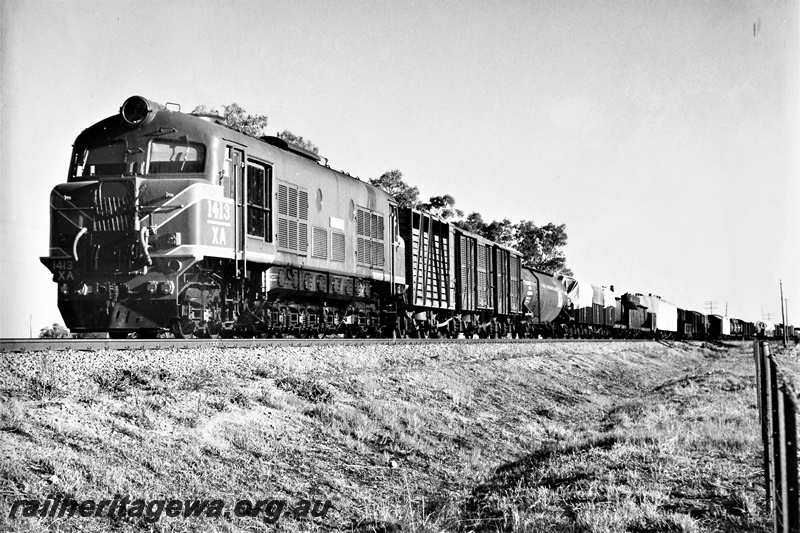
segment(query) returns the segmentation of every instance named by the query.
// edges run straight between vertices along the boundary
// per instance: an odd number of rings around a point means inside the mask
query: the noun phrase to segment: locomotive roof
[[[165,105],[151,101],[139,96],[132,96],[126,100],[119,113],[106,118],[83,130],[76,139],[75,145],[84,144],[89,145],[99,142],[106,142],[121,136],[151,122],[152,118],[133,124],[123,117],[123,113],[128,102],[135,100],[146,103],[153,116],[166,117],[168,122],[174,125],[173,129],[174,133],[183,132],[200,134],[204,131],[223,138],[234,141],[246,146],[255,142],[281,149],[285,153],[301,159],[304,164],[310,165],[362,183],[366,186],[385,196],[390,202],[395,203],[393,196],[368,182],[342,171],[333,169],[327,164],[321,164],[321,157],[313,152],[274,136],[254,136],[244,133],[229,126],[218,115],[184,113],[170,109]],[[171,132],[169,128],[162,127],[157,131],[161,134],[167,134]]]

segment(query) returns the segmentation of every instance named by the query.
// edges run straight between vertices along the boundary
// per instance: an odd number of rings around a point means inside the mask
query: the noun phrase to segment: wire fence
[[[796,422],[797,414],[797,396],[792,386],[781,372],[774,355],[770,353],[770,345],[764,341],[754,341],[754,357],[756,362],[758,402],[764,451],[764,467],[766,498],[767,507],[771,508],[775,532],[800,533],[800,504],[798,488],[798,467]]]

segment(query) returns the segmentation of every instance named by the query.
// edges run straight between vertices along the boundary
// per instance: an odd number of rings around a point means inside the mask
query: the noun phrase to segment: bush
[[[40,338],[70,338],[70,331],[63,326],[57,323],[53,323],[52,325],[41,329],[38,336]]]

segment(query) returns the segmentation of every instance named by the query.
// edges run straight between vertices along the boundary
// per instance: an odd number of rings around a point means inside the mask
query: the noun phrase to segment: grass
[[[248,531],[264,529],[264,523],[250,517],[210,518],[163,518],[154,524],[135,518],[7,518],[11,502],[20,498],[44,499],[52,494],[98,500],[129,493],[134,498],[219,498],[231,505],[239,499],[330,500],[333,505],[324,518],[296,518],[288,514],[269,527],[281,531],[493,531],[636,532],[767,531],[751,345],[706,348],[686,343],[635,345],[622,343],[603,345],[580,344],[539,349],[511,346],[492,354],[474,353],[468,348],[431,347],[432,353],[373,353],[373,347],[332,348],[307,360],[302,353],[258,353],[256,363],[223,371],[208,363],[180,367],[182,354],[134,354],[147,364],[125,364],[104,372],[76,369],[65,374],[56,354],[29,355],[30,368],[21,363],[0,375],[0,529],[15,531]]]

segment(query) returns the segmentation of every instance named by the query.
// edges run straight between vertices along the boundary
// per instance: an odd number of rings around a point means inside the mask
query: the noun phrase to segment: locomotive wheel
[[[219,339],[221,335],[222,327],[221,322],[216,322],[210,321],[206,323],[205,332],[205,338],[215,339]]]
[[[155,329],[143,329],[145,330],[140,330],[136,332],[136,338],[143,339],[154,339],[158,338],[159,330]]]
[[[176,339],[183,339],[191,337],[191,336],[195,329],[195,324],[190,320],[184,317],[185,318],[177,318],[173,319],[171,326],[171,330]]]
[[[128,332],[110,331],[108,335],[110,339],[127,339],[128,337]]]

